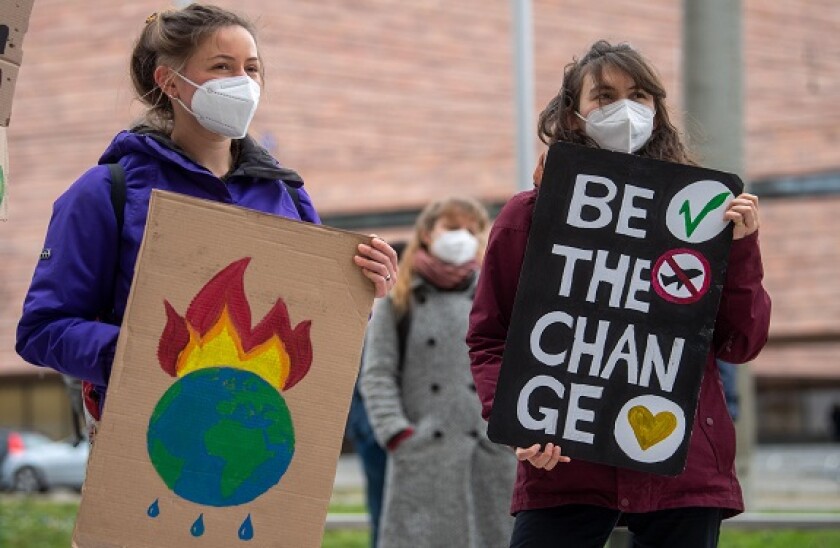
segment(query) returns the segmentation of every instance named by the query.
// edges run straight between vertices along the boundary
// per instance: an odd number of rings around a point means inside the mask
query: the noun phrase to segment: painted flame
[[[288,390],[304,377],[311,367],[312,353],[310,334],[311,321],[307,320],[292,328],[287,308],[280,297],[258,325],[251,327],[251,311],[244,289],[244,272],[251,259],[246,257],[231,264],[214,276],[198,293],[190,304],[184,317],[180,316],[170,303],[164,299],[167,321],[159,342],[158,357],[162,369],[172,377],[181,377],[199,369],[224,366],[237,368],[253,372],[280,390]]]

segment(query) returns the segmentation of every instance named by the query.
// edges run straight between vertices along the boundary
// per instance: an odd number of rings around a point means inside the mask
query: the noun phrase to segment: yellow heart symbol
[[[654,416],[647,408],[641,405],[638,405],[631,408],[628,413],[628,420],[632,428],[642,450],[646,450],[667,438],[673,433],[677,425],[677,418],[673,413],[666,411],[659,412]]]

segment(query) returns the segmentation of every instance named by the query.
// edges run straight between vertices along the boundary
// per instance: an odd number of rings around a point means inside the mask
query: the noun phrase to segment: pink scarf
[[[417,273],[437,288],[445,290],[453,289],[463,284],[479,269],[478,261],[472,260],[461,265],[455,265],[445,262],[430,254],[423,249],[418,249],[413,260],[413,268]]]

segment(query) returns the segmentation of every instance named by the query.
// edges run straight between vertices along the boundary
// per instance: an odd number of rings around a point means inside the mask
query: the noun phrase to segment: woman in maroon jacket
[[[747,193],[733,199],[724,216],[735,224],[727,274],[711,347],[708,354],[684,472],[673,478],[576,460],[571,462],[555,444],[515,449],[519,464],[511,510],[517,517],[510,546],[521,547],[602,547],[620,518],[634,534],[634,546],[717,547],[721,520],[743,511],[743,501],[734,466],[735,430],[727,411],[715,358],[741,364],[754,358],[767,340],[771,301],[762,286],[763,273],[757,235],[759,223],[757,198]],[[540,115],[539,136],[548,146],[560,140],[684,164],[693,164],[667,114],[664,89],[650,65],[631,47],[599,41],[581,58],[566,67],[561,90]],[[470,348],[472,372],[486,419],[490,414],[541,175],[539,166],[535,177],[536,189],[518,194],[507,203],[493,225],[471,315],[467,342]]]

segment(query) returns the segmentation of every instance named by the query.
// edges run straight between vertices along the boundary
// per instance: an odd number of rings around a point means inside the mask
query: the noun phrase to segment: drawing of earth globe
[[[162,396],[150,418],[147,436],[148,454],[159,476],[174,493],[183,498],[199,504],[218,507],[238,505],[251,501],[276,485],[287,469],[294,452],[294,433],[290,413],[280,393],[259,376],[245,370],[221,366],[194,371],[177,380]]]

